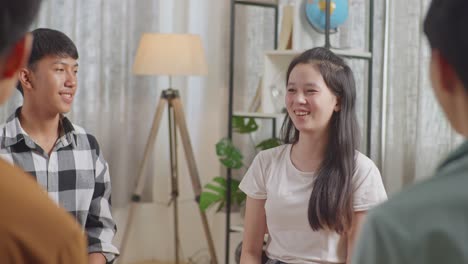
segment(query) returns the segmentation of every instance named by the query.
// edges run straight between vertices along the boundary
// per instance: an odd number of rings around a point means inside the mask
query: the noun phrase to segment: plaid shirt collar
[[[4,128],[5,140],[5,147],[9,147],[14,145],[22,141],[24,141],[27,146],[32,149],[36,148],[35,144],[33,141],[22,127],[19,120],[19,116],[21,111],[21,107],[20,107],[8,118]],[[60,117],[60,125],[62,129],[63,134],[59,139],[57,143],[62,145],[59,147],[64,147],[71,144],[74,149],[77,145],[77,134],[70,120],[65,116],[61,114]]]

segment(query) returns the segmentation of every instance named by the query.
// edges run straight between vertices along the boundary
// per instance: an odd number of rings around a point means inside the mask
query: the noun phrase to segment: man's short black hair
[[[72,40],[65,34],[57,30],[45,28],[38,28],[31,32],[34,38],[33,40],[31,54],[28,63],[28,68],[34,68],[35,64],[36,63],[43,58],[48,56],[69,57],[74,59],[78,59],[79,55],[76,47]],[[23,90],[21,84],[18,85],[18,89],[23,95]]]
[[[468,0],[432,0],[424,22],[424,31],[428,39],[431,48],[438,50],[441,54],[453,67],[468,92]]]
[[[33,41],[31,53],[28,64],[29,67],[31,67],[38,61],[47,56],[70,57],[74,59],[78,59],[79,55],[76,47],[72,40],[68,36],[61,32],[57,30],[45,28],[38,28],[31,32],[34,38]]]
[[[7,52],[15,42],[17,42],[27,31],[37,14],[40,6],[41,0],[2,0],[0,3],[0,56]]]

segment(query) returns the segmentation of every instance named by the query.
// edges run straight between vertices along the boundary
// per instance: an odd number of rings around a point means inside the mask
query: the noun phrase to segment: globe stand
[[[325,43],[323,47],[327,49],[331,49],[332,47],[330,40],[330,34],[337,33],[340,25],[345,22],[348,15],[349,6],[347,0],[308,0],[305,4],[306,15],[307,19],[312,27],[318,32],[325,35]]]
[[[325,24],[325,43],[324,47],[327,49],[331,49],[330,38],[330,28],[331,10],[331,0],[326,0],[325,13],[326,17]]]

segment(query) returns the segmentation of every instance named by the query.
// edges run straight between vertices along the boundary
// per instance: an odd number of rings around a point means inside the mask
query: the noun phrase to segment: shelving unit
[[[271,120],[272,124],[272,137],[276,139],[277,133],[277,124],[279,120],[280,122],[284,118],[284,114],[270,113],[263,113],[243,112],[234,112],[233,117],[253,118],[258,119],[266,119]]]
[[[240,225],[232,225],[230,229],[230,232],[242,232],[244,231],[244,227]]]
[[[229,66],[229,99],[228,122],[228,138],[232,139],[232,116],[247,117],[252,117],[262,119],[271,119],[273,122],[273,135],[276,137],[277,119],[285,116],[282,114],[275,114],[279,110],[274,108],[272,95],[270,87],[279,83],[285,83],[284,76],[287,68],[292,59],[303,51],[302,49],[290,50],[276,50],[277,46],[278,26],[278,0],[265,0],[241,1],[231,0],[231,14]],[[235,23],[236,5],[248,5],[266,7],[275,9],[275,37],[274,50],[265,52],[262,91],[262,113],[233,112],[234,84],[234,57]],[[369,18],[367,24],[367,49],[360,50],[356,49],[335,49],[330,46],[330,18],[327,16],[324,47],[328,48],[338,55],[345,58],[364,60],[367,62],[367,93],[365,125],[365,154],[370,154],[372,112],[372,93],[373,75],[372,71],[373,63],[373,29],[374,5],[373,0],[368,0],[367,3]],[[231,226],[230,214],[231,208],[230,194],[231,179],[232,175],[230,170],[227,171],[226,216],[226,232],[225,263],[229,264],[230,248],[230,232],[243,232],[243,226]],[[294,28],[299,25],[300,14],[296,13],[294,17],[293,29],[293,49],[295,43],[302,37]],[[327,0],[326,9],[330,11],[330,0]],[[296,3],[302,2],[302,0],[297,0]],[[296,10],[301,9],[297,5]]]
[[[368,59],[372,59],[372,53],[368,51],[359,50],[355,49],[338,49],[330,48],[331,52],[332,51],[336,54],[346,58]],[[296,50],[274,50],[270,51],[266,51],[265,54],[267,56],[284,56],[291,57],[291,58],[298,55],[304,51],[300,50],[302,51]]]
[[[232,139],[233,134],[232,127],[232,118],[234,115],[233,111],[234,83],[234,59],[235,61],[234,50],[235,36],[236,6],[239,5],[255,6],[273,9],[274,13],[274,49],[277,48],[278,24],[278,0],[246,0],[242,1],[238,0],[231,0],[230,38],[229,67],[229,80],[228,127],[228,138]],[[226,178],[227,189],[226,192],[226,229],[225,252],[225,263],[229,264],[230,259],[230,233],[235,231],[231,229],[231,192],[232,172],[228,168]],[[276,117],[269,115],[254,113],[237,113],[238,116],[272,119],[274,124],[273,135],[276,135]]]

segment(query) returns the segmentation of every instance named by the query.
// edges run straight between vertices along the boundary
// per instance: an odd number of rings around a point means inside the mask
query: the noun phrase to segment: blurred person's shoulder
[[[86,263],[86,244],[83,231],[70,214],[66,212],[52,201],[47,194],[37,183],[32,176],[0,159],[0,208],[0,238],[0,255],[12,261],[7,263],[59,263],[69,258],[75,258],[77,263]]]
[[[433,254],[438,254],[442,257],[449,255],[454,261],[462,259],[468,263],[468,250],[466,246],[468,235],[468,146],[466,142],[456,150],[444,161],[431,178],[422,181],[406,188],[399,193],[395,194],[387,201],[369,212],[367,223],[372,231],[374,236],[378,236],[380,241],[393,241],[391,247],[410,253],[405,255],[414,261],[419,260],[423,261],[434,258]]]

